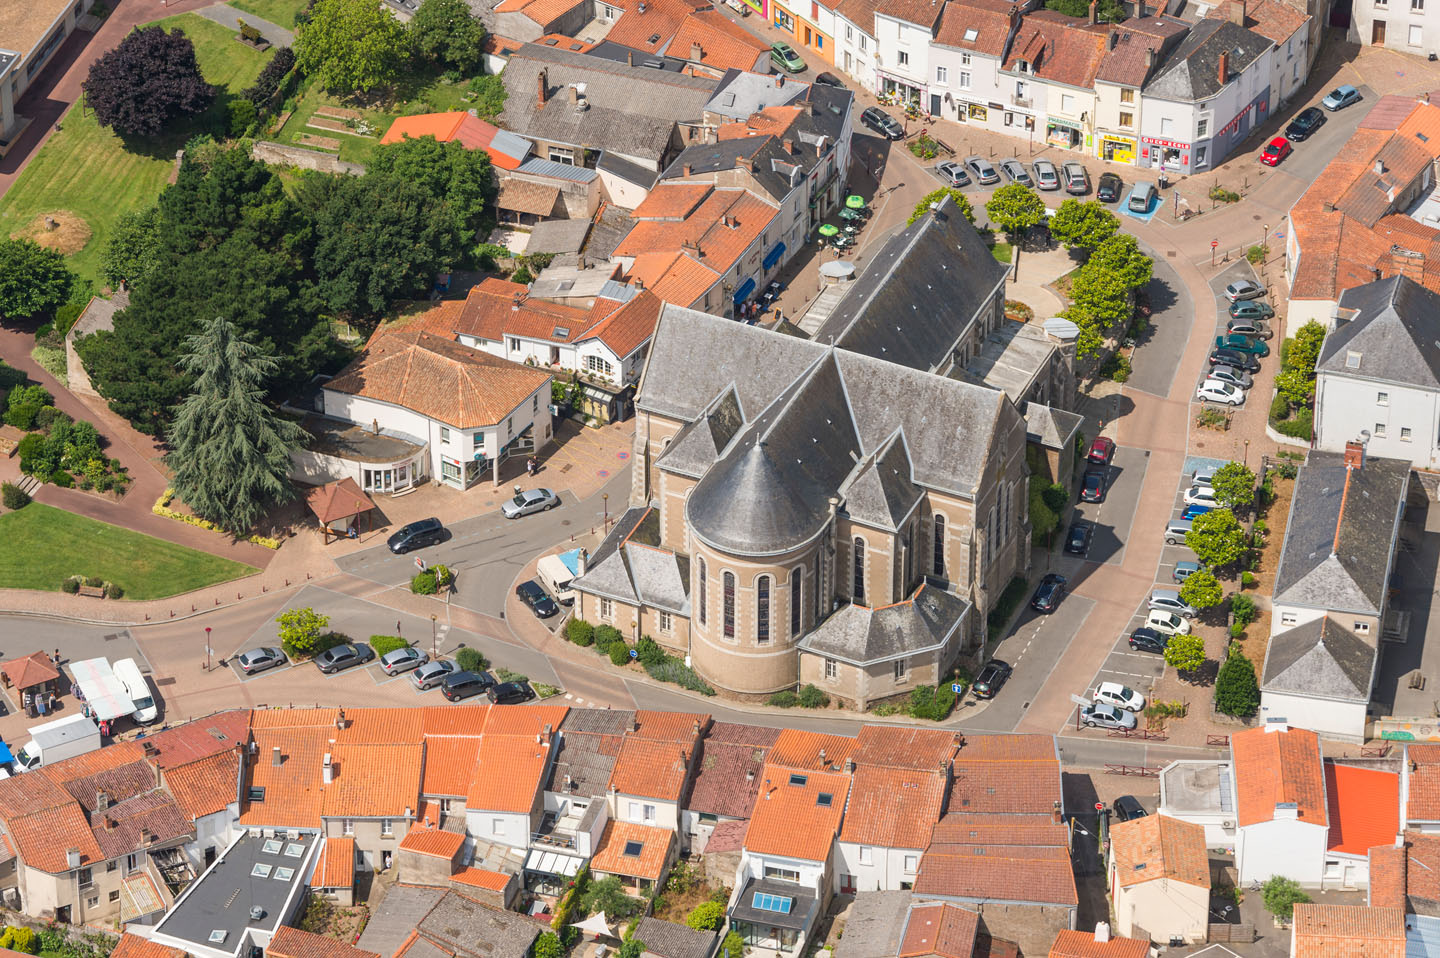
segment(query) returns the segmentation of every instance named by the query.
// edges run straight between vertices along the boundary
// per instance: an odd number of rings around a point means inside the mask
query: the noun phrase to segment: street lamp
[[[605,525],[608,527],[608,493],[602,493],[602,501],[604,509],[603,517]]]
[[[205,638],[206,663],[205,667],[207,672],[211,670],[211,643],[210,639],[212,628],[207,626],[204,629],[206,637]]]
[[[437,625],[436,625],[438,616],[435,614],[431,614],[432,626],[432,659],[438,657],[437,646]]]
[[[1263,229],[1260,247],[1262,258],[1262,269],[1266,263],[1266,255],[1268,251],[1267,245],[1269,233],[1269,228],[1268,224],[1264,224],[1262,228]]]

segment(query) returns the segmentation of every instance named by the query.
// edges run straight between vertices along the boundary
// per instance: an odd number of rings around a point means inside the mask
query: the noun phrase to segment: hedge
[[[408,647],[410,643],[398,636],[380,635],[372,635],[369,640],[369,644],[376,653],[377,657],[381,657],[393,651]]]
[[[1293,418],[1276,422],[1274,426],[1277,432],[1288,437],[1309,441],[1312,437],[1313,427],[1313,415],[1310,409],[1306,408],[1298,411]]]
[[[630,654],[631,648],[622,638],[618,638],[608,644],[608,654],[612,664],[619,666],[627,665],[631,660]]]
[[[572,643],[586,648],[594,643],[595,630],[592,624],[577,618],[569,620],[566,626],[566,639]]]
[[[594,628],[594,644],[602,654],[608,653],[609,647],[613,642],[624,642],[622,633],[615,627],[603,624]]]
[[[168,507],[175,494],[173,489],[167,488],[152,507],[152,513],[212,531],[225,532],[215,523],[197,516],[181,513]],[[247,537],[247,541],[272,550],[279,550],[281,543],[277,539],[256,535]]]

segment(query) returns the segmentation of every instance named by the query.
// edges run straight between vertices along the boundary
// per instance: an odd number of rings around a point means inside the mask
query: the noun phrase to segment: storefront
[[[1046,142],[1050,145],[1070,149],[1078,148],[1083,142],[1082,132],[1079,123],[1066,119],[1051,116],[1046,119]]]
[[[794,37],[796,20],[792,13],[777,3],[772,3],[772,20],[775,26]]]
[[[988,120],[988,108],[985,104],[970,102],[961,102],[957,104],[958,110],[958,119],[962,122],[973,121],[985,124]]]
[[[764,0],[736,0],[737,3],[744,3],[745,5],[763,16],[766,15]]]
[[[1136,163],[1137,143],[1134,138],[1112,134],[1100,134],[1099,156],[1106,161],[1129,164]]]
[[[1162,168],[1169,171],[1182,172],[1189,172],[1191,164],[1191,144],[1177,141],[1147,137],[1141,137],[1141,165],[1150,168]]]
[[[922,104],[926,89],[911,80],[877,71],[880,83],[880,93],[892,97],[902,103],[913,104],[918,107]]]

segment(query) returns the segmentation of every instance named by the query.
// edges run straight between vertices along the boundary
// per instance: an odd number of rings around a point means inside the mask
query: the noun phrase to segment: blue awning
[[[733,301],[738,304],[746,300],[756,287],[756,282],[753,277],[748,279],[737,288],[733,297]]]
[[[784,242],[779,242],[765,256],[763,262],[763,267],[767,269],[771,268],[780,258],[786,250],[786,246]]]

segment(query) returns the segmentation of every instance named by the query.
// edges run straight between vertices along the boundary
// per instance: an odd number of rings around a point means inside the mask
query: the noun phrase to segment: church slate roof
[[[859,665],[873,664],[904,656],[915,655],[941,647],[961,624],[971,608],[966,600],[927,583],[905,601],[877,609],[852,604],[844,607],[826,619],[799,642],[801,650]]]

